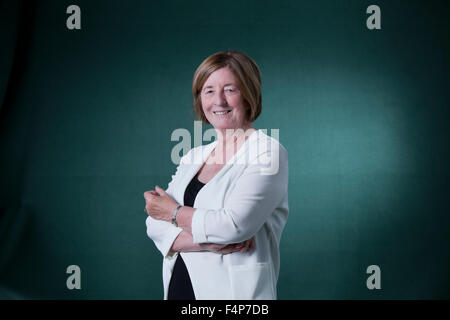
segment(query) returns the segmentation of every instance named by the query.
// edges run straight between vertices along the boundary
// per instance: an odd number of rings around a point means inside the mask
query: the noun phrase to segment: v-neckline
[[[241,146],[235,153],[222,167],[210,180],[206,182],[206,183],[199,180],[198,177],[199,172],[206,162],[210,156],[212,152],[216,147],[218,142],[217,140],[211,143],[211,149],[206,152],[205,151],[206,155],[207,156],[202,158],[202,162],[198,168],[196,168],[193,178],[197,176],[197,180],[205,185],[205,186],[212,181],[218,176],[221,174],[225,167],[226,167],[233,163],[234,159],[241,153],[243,152],[247,144],[252,137],[255,133],[259,132],[259,129],[255,129],[248,137]]]

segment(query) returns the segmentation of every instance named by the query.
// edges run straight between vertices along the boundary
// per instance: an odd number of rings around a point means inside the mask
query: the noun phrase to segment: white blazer
[[[224,255],[210,252],[183,252],[168,256],[169,251],[175,239],[182,230],[168,222],[153,219],[149,215],[146,220],[147,233],[163,256],[163,276],[164,300],[168,298],[168,290],[173,268],[178,254],[182,256],[188,270],[196,299],[240,299],[244,300],[261,299],[276,299],[277,294],[276,289],[280,265],[279,245],[281,234],[288,217],[288,155],[284,147],[275,139],[267,135],[261,130],[255,130],[235,154],[224,166],[197,194],[194,204],[195,210],[192,221],[192,231],[194,243],[215,243],[222,244],[237,243],[254,237],[255,248],[244,253],[236,252]],[[166,190],[179,204],[183,205],[185,189],[214,149],[218,141],[191,149],[182,159]]]

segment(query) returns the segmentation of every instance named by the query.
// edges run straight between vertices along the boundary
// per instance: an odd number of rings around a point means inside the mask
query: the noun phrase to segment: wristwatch
[[[178,227],[177,223],[176,222],[176,217],[179,210],[182,206],[180,205],[178,205],[176,209],[174,211],[171,219],[171,223],[176,226]]]

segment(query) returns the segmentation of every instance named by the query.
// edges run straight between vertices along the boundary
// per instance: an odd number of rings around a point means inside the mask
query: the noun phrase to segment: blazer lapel
[[[184,194],[187,187],[190,182],[193,178],[198,172],[216,145],[217,141],[211,143],[200,147],[199,150],[193,150],[194,154],[193,155],[193,159],[189,160],[192,161],[185,164],[186,173],[184,176],[182,181],[179,186],[178,191],[178,197],[180,200],[179,202],[184,206]]]

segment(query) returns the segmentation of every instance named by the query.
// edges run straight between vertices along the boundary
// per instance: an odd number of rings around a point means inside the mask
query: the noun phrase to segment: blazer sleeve
[[[162,254],[165,258],[167,256],[175,240],[179,234],[183,229],[175,226],[169,222],[155,219],[150,216],[149,215],[146,219],[147,234],[149,238],[153,240],[157,248]],[[175,187],[175,183],[178,179],[181,171],[181,167],[184,165],[184,161],[191,151],[190,151],[183,157],[182,157],[174,175],[172,175],[172,179],[169,183],[166,191],[173,199],[173,191]]]
[[[248,165],[241,176],[237,180],[232,192],[226,199],[223,208],[216,210],[201,208],[195,210],[192,220],[192,232],[194,243],[215,243],[222,244],[237,243],[249,239],[257,233],[287,194],[288,182],[288,162],[287,151],[280,145],[277,151],[267,151],[257,156],[255,161]]]

